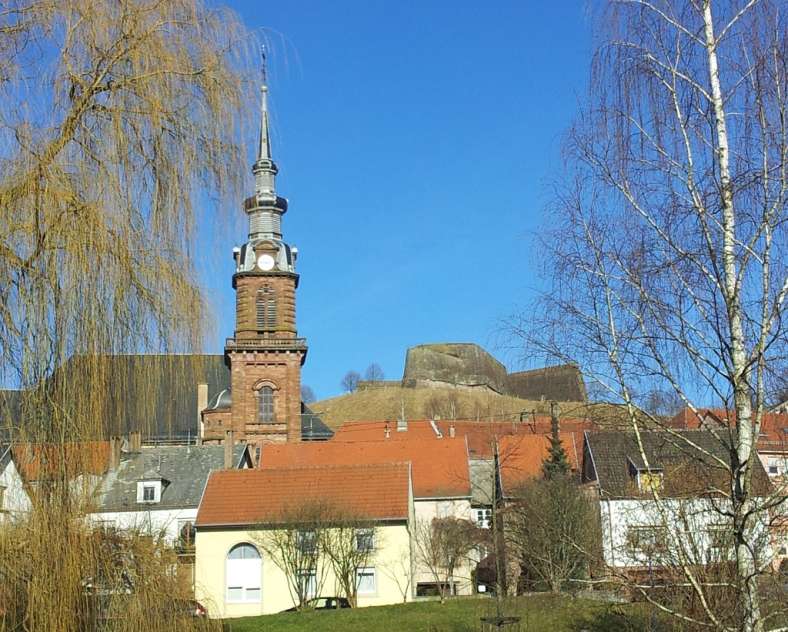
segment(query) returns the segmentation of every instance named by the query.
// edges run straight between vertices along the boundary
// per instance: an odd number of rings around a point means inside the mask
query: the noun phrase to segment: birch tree
[[[717,460],[728,476],[724,487],[734,542],[736,602],[730,617],[716,611],[707,595],[711,589],[686,566],[682,575],[702,608],[688,623],[713,629],[758,632],[775,626],[758,590],[769,562],[759,557],[750,537],[756,525],[785,499],[779,497],[761,498],[752,491],[752,471],[759,466],[756,451],[770,381],[784,366],[786,346],[784,305],[788,286],[786,259],[786,193],[788,189],[788,140],[786,20],[783,3],[767,0],[610,0],[598,14],[599,40],[593,60],[589,92],[566,139],[565,172],[556,185],[542,244],[548,286],[537,313],[514,321],[514,331],[552,359],[579,362],[589,383],[625,408],[637,438],[644,427],[638,416],[638,392],[672,391],[693,411],[698,401],[727,409],[730,423],[715,431],[728,456]],[[665,423],[660,416],[644,414],[650,427]],[[668,429],[679,443],[682,434]]]

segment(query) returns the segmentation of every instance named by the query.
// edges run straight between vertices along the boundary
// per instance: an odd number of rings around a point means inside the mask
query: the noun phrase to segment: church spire
[[[257,158],[252,168],[255,179],[255,194],[259,202],[276,201],[275,184],[275,179],[278,169],[272,158],[269,129],[268,94],[266,60],[265,48],[261,48],[262,66],[261,100],[260,117],[260,128]]]

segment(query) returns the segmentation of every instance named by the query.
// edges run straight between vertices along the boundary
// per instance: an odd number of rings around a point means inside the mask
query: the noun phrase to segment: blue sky
[[[270,42],[269,62],[274,154],[280,168],[277,188],[291,203],[283,222],[285,239],[299,248],[298,324],[310,347],[302,379],[321,398],[340,393],[339,379],[350,369],[362,371],[373,360],[382,366],[388,378],[400,378],[408,346],[447,341],[480,343],[513,368],[518,366],[516,354],[500,347],[501,320],[532,299],[540,284],[532,235],[546,221],[547,182],[560,166],[560,142],[586,86],[590,51],[590,25],[582,1],[542,2],[414,2],[289,0],[277,3],[237,0],[229,2],[250,28],[263,30]],[[216,315],[216,332],[207,350],[219,353],[234,324],[231,248],[246,237],[246,221],[239,204],[229,223],[218,230],[208,256],[205,284]]]

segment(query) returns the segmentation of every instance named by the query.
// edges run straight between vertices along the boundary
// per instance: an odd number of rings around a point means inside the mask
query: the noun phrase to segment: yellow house
[[[272,469],[215,471],[210,475],[197,513],[195,548],[195,596],[207,609],[210,617],[225,618],[274,613],[296,606],[302,600],[315,597],[345,596],[352,582],[357,606],[383,605],[411,600],[413,565],[410,535],[413,518],[413,495],[409,463],[385,464],[298,467]]]

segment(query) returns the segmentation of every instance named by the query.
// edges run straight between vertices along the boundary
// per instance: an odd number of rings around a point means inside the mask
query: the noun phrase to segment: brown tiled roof
[[[758,450],[765,452],[788,452],[788,414],[763,412],[759,437],[757,443]],[[670,427],[685,429],[697,429],[702,427],[704,421],[723,427],[728,425],[732,427],[735,423],[736,415],[735,411],[722,408],[699,408],[695,414],[688,406],[672,418],[669,423]]]
[[[86,441],[60,444],[38,444],[24,443],[13,445],[12,452],[15,464],[23,479],[27,481],[36,481],[64,476],[69,479],[82,474],[102,475],[107,472],[109,464],[110,446],[108,441]]]
[[[412,463],[412,472],[414,495],[420,498],[450,498],[470,496],[470,486],[468,456],[465,442],[461,439],[438,441],[427,439],[369,441],[365,442],[345,442],[335,441],[263,445],[260,467],[264,469],[311,465],[381,464],[385,463],[408,462]]]
[[[196,521],[197,527],[218,526],[245,526],[282,523],[292,519],[301,510],[314,505],[327,506],[334,510],[360,519],[387,521],[407,520],[409,513],[409,465],[404,463],[331,466],[215,471],[210,475],[199,507]]]
[[[498,443],[499,469],[503,494],[507,498],[519,486],[532,479],[542,476],[543,461],[549,456],[550,439],[548,435],[521,434],[500,437]],[[560,437],[561,443],[566,453],[571,470],[578,472],[582,456],[583,436],[581,432],[561,432]]]
[[[641,432],[641,436],[650,469],[663,471],[663,486],[662,495],[666,497],[687,497],[717,493],[728,488],[729,474],[716,459],[727,462],[729,453],[728,448],[710,432],[702,430],[677,430],[678,437],[664,431]],[[650,492],[640,493],[637,483],[637,469],[645,467],[633,433],[614,431],[585,432],[586,439],[600,491],[605,496],[615,498],[636,498],[644,495],[651,496]],[[756,494],[765,495],[771,491],[771,485],[760,461],[756,457],[753,472],[753,488]]]
[[[516,421],[439,420],[434,422],[442,435],[441,441],[450,439],[450,430],[453,425],[456,438],[467,438],[469,457],[479,459],[492,458],[494,444],[497,437],[512,435],[549,434],[551,430],[550,418],[546,416],[527,416],[522,422]],[[428,420],[408,421],[408,431],[396,431],[396,421],[348,421],[335,432],[334,441],[378,441],[385,440],[387,426],[389,430],[389,440],[418,439],[426,440],[439,439]],[[568,418],[561,420],[561,431],[572,432],[592,429],[596,427],[591,421],[583,418]]]

